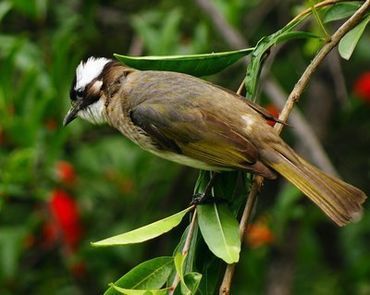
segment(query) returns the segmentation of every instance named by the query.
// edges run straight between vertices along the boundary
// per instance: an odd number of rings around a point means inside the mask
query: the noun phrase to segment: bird
[[[227,89],[204,80],[187,74],[169,71],[141,70],[131,68],[115,60],[103,57],[91,57],[78,64],[70,91],[71,107],[63,120],[64,127],[78,117],[94,124],[107,124],[118,130],[127,138],[145,150],[162,158],[195,168],[217,172],[235,170],[252,173],[268,179],[274,179],[280,174],[307,196],[332,220],[340,226],[359,220],[362,215],[362,204],[367,197],[363,191],[345,182],[318,169],[299,156],[278,134],[275,129],[268,124],[268,120],[279,121],[261,106]]]

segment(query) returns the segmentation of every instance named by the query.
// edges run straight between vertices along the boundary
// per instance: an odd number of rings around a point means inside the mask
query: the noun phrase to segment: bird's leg
[[[198,193],[194,194],[191,202],[190,205],[210,204],[227,202],[227,200],[223,198],[213,197],[210,193],[211,190],[215,181],[217,173],[212,173],[211,171],[211,177],[205,188],[205,189],[202,193]]]

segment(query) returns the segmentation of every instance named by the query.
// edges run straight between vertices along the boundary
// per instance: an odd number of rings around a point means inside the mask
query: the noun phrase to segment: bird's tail
[[[328,215],[337,225],[342,226],[350,222],[360,219],[362,215],[362,208],[361,204],[365,201],[366,197],[365,193],[353,186],[335,177],[329,175],[308,163],[294,152],[291,148],[286,145],[280,145],[275,149],[270,149],[264,150],[261,154],[263,162],[278,172],[299,189],[306,195]]]

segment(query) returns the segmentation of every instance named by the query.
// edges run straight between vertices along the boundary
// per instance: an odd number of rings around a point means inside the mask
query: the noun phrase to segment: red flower
[[[257,248],[262,246],[271,244],[274,240],[274,236],[272,232],[265,222],[261,221],[254,224],[252,224],[248,227],[247,232],[247,237],[246,235],[247,243],[253,248]]]
[[[280,113],[277,107],[273,104],[268,104],[265,108],[273,117],[278,118]],[[267,120],[267,122],[270,126],[274,126],[275,125],[275,121],[271,120]]]
[[[45,121],[45,126],[48,131],[52,131],[56,130],[58,126],[57,122],[54,118],[50,118]]]
[[[354,85],[354,93],[362,100],[366,102],[370,103],[370,72],[365,72],[357,79]]]
[[[86,264],[83,262],[81,261],[77,262],[79,261],[72,263],[70,266],[70,270],[75,277],[78,278],[82,278],[87,275],[85,274],[87,273]]]
[[[75,182],[76,178],[76,173],[74,168],[72,164],[66,161],[58,161],[56,165],[57,176],[60,181],[65,184],[72,184]]]
[[[65,191],[56,189],[52,192],[51,199],[49,204],[50,212],[53,218],[53,222],[48,228],[44,228],[44,234],[46,232],[52,239],[55,234],[55,226],[62,237],[64,242],[68,248],[72,251],[76,249],[81,239],[82,231],[82,227],[80,221],[79,211],[76,203],[74,199],[67,193]]]

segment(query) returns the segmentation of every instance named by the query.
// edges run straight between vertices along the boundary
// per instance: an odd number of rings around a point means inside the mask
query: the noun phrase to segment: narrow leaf
[[[323,19],[324,22],[326,23],[342,19],[349,17],[354,14],[355,11],[361,6],[361,2],[341,2],[343,3],[338,3],[332,6],[327,10]]]
[[[197,207],[199,222],[199,226],[203,237],[210,250],[217,256],[229,264],[238,262],[241,245],[239,234],[238,222],[237,221],[225,205],[219,205],[214,204],[210,205],[201,205]]]
[[[204,193],[204,189],[205,190],[207,185],[211,178],[211,173],[213,172],[209,172],[204,170],[200,170],[199,173],[194,189],[194,194],[199,194]]]
[[[262,67],[268,53],[271,47],[280,42],[296,38],[302,38],[303,36],[302,32],[297,35],[296,33],[293,33],[293,29],[301,22],[306,18],[304,17],[294,22],[291,22],[278,31],[268,36],[266,36],[260,39],[257,44],[251,55],[252,57],[247,69],[247,73],[244,81],[246,89],[246,96],[251,98],[255,97],[258,87],[259,79]]]
[[[190,290],[187,286],[184,280],[184,265],[186,258],[187,255],[183,255],[182,253],[177,253],[174,258],[174,262],[177,274],[179,276],[181,284],[180,289],[181,287],[181,294],[186,295],[190,295],[192,294]]]
[[[198,229],[198,224],[196,223],[194,227],[193,234],[190,245],[187,255],[187,257],[185,261],[184,270],[185,273],[194,271],[193,270],[193,266],[195,258],[196,247],[197,243]],[[177,253],[182,253],[182,250],[184,246],[188,233],[190,226],[190,224],[185,230],[183,233],[180,241],[176,247],[173,253],[175,257]]]
[[[287,32],[277,37],[276,42],[277,43],[294,39],[300,39],[307,38],[305,39],[312,38],[322,38],[316,34],[310,32],[300,31],[290,31],[292,32]]]
[[[182,282],[184,281],[184,277],[183,268],[186,257],[186,255],[184,255],[181,253],[177,253],[174,258],[174,262],[176,270],[177,273],[179,277]]]
[[[182,219],[186,213],[193,209],[193,207],[189,207],[189,208],[168,217],[147,225],[123,234],[118,235],[96,242],[92,243],[93,246],[101,246],[124,245],[136,243],[140,243],[152,239],[161,235],[169,231],[180,223]]]
[[[368,15],[364,20],[351,30],[343,36],[339,43],[338,48],[339,53],[343,59],[349,60],[355,48],[365,29],[367,25],[370,20],[370,15]]]
[[[174,267],[173,262],[173,258],[165,256],[163,257],[158,257],[144,262],[138,265],[131,270],[114,283],[114,286],[122,288],[131,289],[158,289],[162,287],[166,282],[168,278]],[[118,294],[111,285],[103,295],[113,295]]]
[[[167,295],[169,290],[169,288],[154,290],[139,290],[122,288],[112,284],[111,287],[120,294],[131,295]]]
[[[185,73],[195,76],[204,76],[214,74],[224,69],[237,61],[241,58],[249,54],[253,51],[253,48],[249,48],[240,50],[223,52],[202,54],[188,55],[157,56],[147,56],[137,57],[115,54],[114,55],[119,61],[131,67],[142,70],[152,70],[173,71]]]
[[[189,272],[191,273],[187,273],[184,277],[184,283],[190,292],[190,294],[196,294],[196,292],[198,289],[200,282],[202,278],[202,274],[195,272]]]

